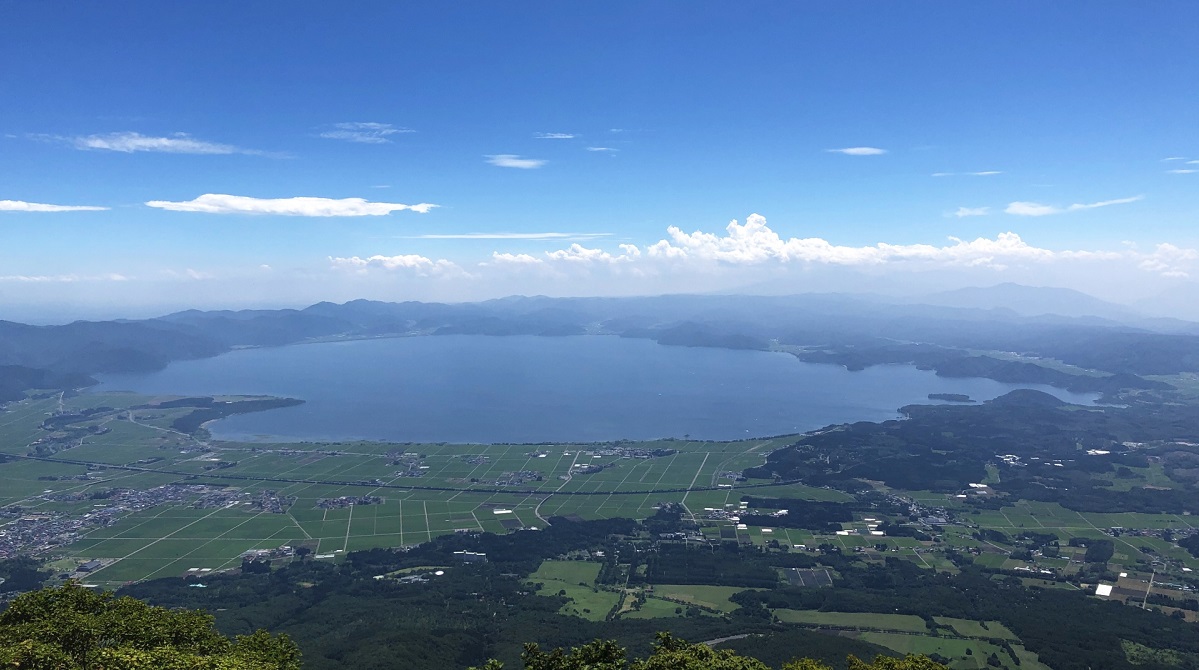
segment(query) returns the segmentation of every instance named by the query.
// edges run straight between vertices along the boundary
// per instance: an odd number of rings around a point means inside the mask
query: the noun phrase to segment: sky
[[[840,291],[910,294],[1007,282],[1075,288],[1110,300],[1146,304],[1199,286],[1199,2],[1175,1],[832,2],[359,2],[349,8],[325,2],[0,2],[0,319],[141,316],[179,309],[301,306],[324,300],[477,300],[513,294],[638,295],[685,292],[790,293]]]

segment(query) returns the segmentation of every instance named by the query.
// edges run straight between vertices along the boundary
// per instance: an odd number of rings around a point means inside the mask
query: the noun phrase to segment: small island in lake
[[[929,400],[937,400],[950,402],[967,403],[977,402],[969,396],[964,394],[948,393],[932,393],[927,396]]]

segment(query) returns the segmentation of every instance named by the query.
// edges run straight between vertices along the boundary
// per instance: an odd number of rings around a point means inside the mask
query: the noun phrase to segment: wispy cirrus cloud
[[[881,155],[887,153],[887,150],[874,147],[861,146],[855,147],[828,149],[826,151],[832,153],[838,153],[853,156],[868,156]]]
[[[272,199],[220,194],[204,194],[192,200],[184,201],[149,201],[144,204],[150,207],[172,211],[220,214],[241,214],[326,217],[380,216],[403,210],[425,213],[438,206],[427,202],[414,205],[370,201],[360,198],[335,199],[316,197],[297,197]]]
[[[33,212],[66,212],[89,211],[105,211],[110,209],[108,207],[96,206],[64,205],[31,202],[12,200],[0,200],[0,211]]]
[[[945,172],[940,172],[932,173],[931,176],[934,177],[969,176],[991,176],[1003,174],[1003,171],[991,170],[985,170],[987,171],[967,172],[963,173]]]
[[[1013,215],[1036,217],[1062,213],[1064,209],[1054,206],[1032,202],[1022,201],[1016,201],[1011,203],[1004,209],[1005,213]]]
[[[990,211],[990,207],[963,207],[958,208],[953,214],[955,217],[959,218],[983,216],[988,215]]]
[[[544,132],[534,133],[534,138],[539,139],[549,139],[558,140],[573,139],[578,136],[572,133],[554,132],[546,133]]]
[[[344,122],[333,124],[332,129],[321,132],[319,136],[326,139],[335,139],[354,143],[373,144],[379,144],[392,143],[391,136],[399,134],[414,133],[413,129],[402,127],[397,127],[390,123],[370,122]]]
[[[62,274],[58,275],[0,275],[0,282],[11,282],[31,284],[62,283],[91,282],[101,282],[106,281],[119,282],[128,281],[133,278],[117,273],[106,273],[108,274],[94,275]]]
[[[485,155],[486,162],[494,166],[507,168],[526,169],[535,169],[544,166],[548,161],[540,159],[525,158],[519,155],[507,154],[499,154],[497,155]]]
[[[585,148],[586,151],[593,152],[606,152],[610,153],[619,151],[619,149],[614,148],[610,147],[596,146],[590,146]]]
[[[543,240],[566,239],[595,239],[609,236],[613,233],[584,233],[550,232],[517,233],[499,232],[497,233],[464,233],[426,234],[411,236],[405,236],[404,239],[470,240],[483,239],[506,240]]]
[[[162,153],[208,155],[223,155],[238,154],[280,157],[280,154],[239,147],[231,144],[214,142],[198,139],[186,133],[176,133],[165,136],[144,135],[137,132],[129,131],[68,137],[53,135],[32,135],[31,138],[45,141],[62,142],[81,150],[113,151],[123,153],[153,152]]]
[[[1195,169],[1173,169],[1165,171],[1170,174],[1191,174],[1199,172],[1199,170]]]
[[[1063,208],[1055,205],[1048,205],[1034,202],[1018,201],[1010,203],[1005,209],[1005,213],[1015,215],[1036,217],[1101,208],[1116,205],[1133,203],[1145,199],[1142,195],[1132,197],[1108,200],[1085,204],[1076,203]]]

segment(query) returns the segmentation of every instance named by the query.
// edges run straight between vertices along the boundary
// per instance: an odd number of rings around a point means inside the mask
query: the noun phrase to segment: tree
[[[95,668],[119,670],[299,670],[299,650],[286,635],[273,636],[263,631],[229,640],[214,629],[211,615],[189,610],[174,611],[148,605],[141,601],[69,584],[59,588],[49,588],[18,596],[0,616],[0,668],[19,668],[23,670],[81,670]]]
[[[768,666],[755,658],[738,655],[730,650],[715,650],[703,644],[691,644],[663,632],[658,633],[653,652],[645,659],[628,661],[626,650],[613,641],[596,640],[585,645],[565,651],[560,648],[544,652],[535,644],[526,644],[522,659],[524,670],[769,670]],[[925,656],[910,655],[902,659],[879,656],[871,664],[849,656],[849,670],[949,670]],[[811,659],[798,659],[784,665],[782,670],[831,670],[828,666]],[[493,659],[478,670],[503,670],[503,664]]]

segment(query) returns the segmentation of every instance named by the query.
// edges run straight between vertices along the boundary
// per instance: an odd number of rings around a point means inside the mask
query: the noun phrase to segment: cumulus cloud
[[[346,257],[329,257],[329,262],[336,269],[365,273],[373,269],[380,269],[390,271],[406,271],[419,277],[442,277],[462,275],[463,271],[457,264],[445,259],[435,260],[416,254],[390,256],[375,255],[364,258],[358,256]]]
[[[13,200],[0,200],[0,211],[37,212],[63,212],[86,211],[104,211],[109,209],[108,207],[94,206],[63,205],[29,202]]]
[[[866,147],[854,147],[831,149],[825,150],[828,152],[854,156],[867,156],[880,155],[888,152],[884,149],[873,147]]]
[[[544,261],[528,254],[521,253],[519,254],[492,252],[492,261],[497,264],[520,265],[526,266],[537,265],[542,265]]]
[[[1019,201],[1010,203],[1004,211],[1009,214],[1035,217],[1100,208],[1115,205],[1133,203],[1141,200],[1145,197],[1140,195],[1132,197],[1115,199],[1086,204],[1076,203],[1064,208],[1052,205],[1048,205],[1032,202]]]
[[[640,255],[639,249],[631,245],[620,245],[624,253],[618,255],[614,255],[600,249],[593,249],[584,247],[577,242],[566,249],[546,252],[546,256],[553,261],[561,261],[584,264],[601,263],[612,263],[627,262]],[[625,247],[631,247],[637,254],[630,255]]]
[[[1199,250],[1181,248],[1172,244],[1164,243],[1156,246],[1153,252],[1148,254],[1140,254],[1134,250],[1129,252],[1138,262],[1138,267],[1145,271],[1172,278],[1186,278],[1190,276],[1186,268],[1195,263],[1199,258]]]
[[[576,280],[663,281],[699,285],[713,277],[763,277],[798,270],[803,272],[820,267],[850,269],[869,274],[940,271],[1015,273],[1056,273],[1064,270],[1109,273],[1121,270],[1172,278],[1186,278],[1199,270],[1199,251],[1163,243],[1145,252],[1130,244],[1113,250],[1043,248],[1029,243],[1014,231],[971,239],[950,236],[945,242],[932,244],[893,244],[885,242],[860,246],[840,245],[818,237],[784,237],[769,227],[765,218],[755,214],[741,222],[733,220],[723,230],[686,232],[675,225],[668,228],[665,237],[645,247],[626,243],[607,247],[576,242],[562,248],[539,253],[497,250],[472,264],[478,274],[470,274],[449,260],[435,260],[419,255],[329,258],[334,267],[357,274],[372,272],[401,272],[408,276],[481,279],[498,282],[521,276],[567,282]]]
[[[42,136],[42,138],[66,141],[76,148],[83,150],[105,150],[125,153],[144,152],[213,155],[242,154],[257,155],[265,155],[266,152],[238,147],[230,144],[218,143],[197,139],[185,133],[177,133],[167,136],[149,136],[136,132],[117,132],[105,134],[97,134],[67,138],[52,136]]]
[[[571,133],[551,132],[552,133],[535,133],[534,137],[538,139],[573,139],[577,136]]]
[[[841,246],[820,238],[783,238],[770,228],[762,216],[752,215],[742,224],[734,220],[720,234],[698,231],[687,233],[675,226],[667,228],[667,237],[642,250],[634,245],[621,245],[619,254],[575,244],[567,248],[545,253],[544,262],[564,267],[629,266],[645,269],[646,264],[676,265],[690,263],[747,266],[805,264],[857,267],[906,267],[911,268],[948,267],[1006,269],[1010,266],[1062,262],[1130,261],[1145,271],[1172,277],[1185,276],[1199,258],[1199,251],[1161,244],[1150,254],[1131,248],[1120,251],[1054,250],[1029,245],[1015,232],[1000,233],[994,238],[981,237],[971,240],[950,237],[948,245],[917,244],[897,245],[883,242],[867,246]],[[512,260],[511,254],[493,254],[494,260]]]
[[[360,198],[335,199],[316,197],[298,197],[271,199],[221,194],[204,194],[192,200],[175,202],[158,200],[145,202],[146,206],[173,211],[194,212],[221,214],[258,214],[315,217],[380,216],[396,211],[408,210],[425,214],[437,205],[426,203],[412,205],[370,201]]]
[[[539,168],[546,164],[547,160],[538,159],[524,158],[518,155],[508,154],[501,154],[497,155],[486,155],[487,162],[492,165],[500,167],[523,169],[532,169]]]
[[[960,207],[954,212],[954,216],[959,218],[981,216],[989,214],[990,207]]]
[[[390,123],[368,122],[343,122],[333,124],[333,128],[319,134],[321,138],[341,140],[356,143],[377,144],[392,143],[390,136],[398,134],[416,132],[410,128],[397,127]]]

